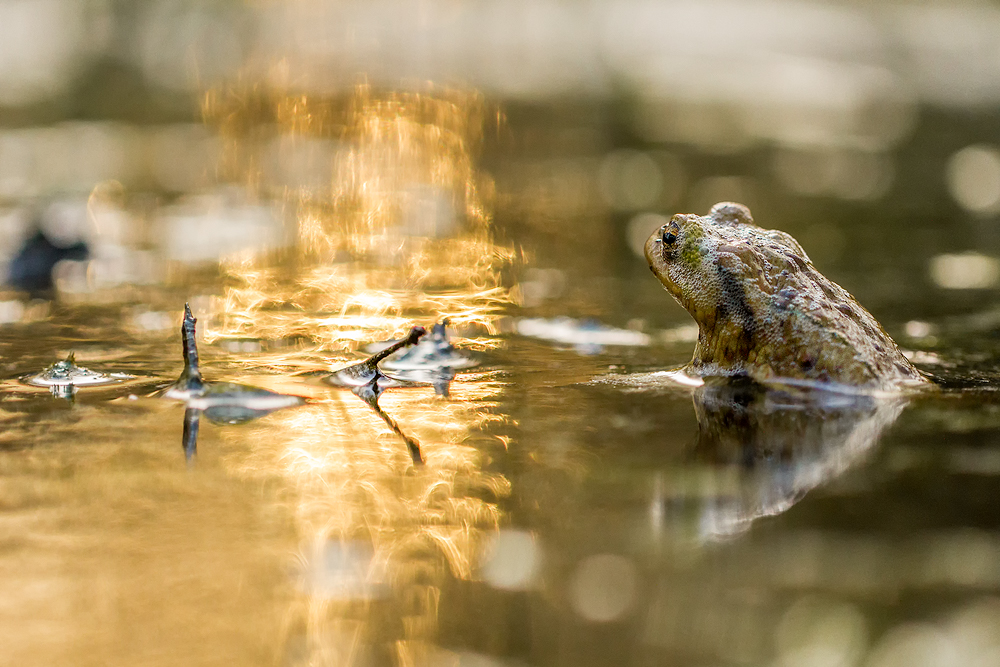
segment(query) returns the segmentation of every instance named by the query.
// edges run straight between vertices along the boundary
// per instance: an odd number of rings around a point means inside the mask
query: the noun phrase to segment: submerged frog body
[[[645,245],[645,254],[654,275],[699,324],[699,335],[689,372],[699,376],[749,377],[758,381],[801,380],[885,389],[927,383],[926,379],[904,356],[875,319],[848,292],[816,270],[800,245],[787,233],[759,228],[744,205],[726,202],[715,205],[707,216],[675,215],[670,222],[654,232]]]

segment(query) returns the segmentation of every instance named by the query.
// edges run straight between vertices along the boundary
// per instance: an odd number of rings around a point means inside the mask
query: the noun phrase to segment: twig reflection
[[[323,378],[326,383],[338,387],[346,387],[368,405],[404,442],[407,446],[414,464],[419,465],[423,463],[419,443],[400,429],[397,423],[382,410],[378,403],[378,398],[388,387],[417,386],[424,383],[407,382],[385,375],[378,366],[379,362],[404,347],[416,345],[421,336],[426,335],[424,327],[414,326],[407,337],[391,344],[361,362],[343,368]]]
[[[188,407],[185,409],[183,426],[182,445],[185,455],[186,461],[191,462],[197,452],[197,442],[201,410]]]
[[[395,421],[382,410],[378,403],[378,397],[382,390],[376,381],[364,386],[352,388],[351,392],[360,398],[388,425],[390,429],[400,437],[407,446],[414,464],[419,465],[423,463],[419,442],[403,432]]]
[[[178,380],[161,392],[162,396],[184,401],[186,405],[182,441],[186,459],[190,462],[196,454],[199,424],[202,413],[211,421],[218,424],[239,424],[256,419],[281,409],[302,405],[305,401],[303,397],[277,393],[257,387],[227,382],[208,382],[203,380],[200,371],[195,329],[196,321],[187,303],[181,329],[182,346],[185,365]]]

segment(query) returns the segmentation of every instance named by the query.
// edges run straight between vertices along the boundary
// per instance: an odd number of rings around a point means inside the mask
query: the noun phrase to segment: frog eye
[[[680,227],[676,220],[671,220],[668,224],[663,226],[661,230],[661,239],[664,244],[671,245],[675,242],[680,231]]]

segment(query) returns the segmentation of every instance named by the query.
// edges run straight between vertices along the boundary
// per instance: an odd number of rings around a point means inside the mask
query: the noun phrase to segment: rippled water
[[[90,263],[63,265],[43,299],[4,292],[0,317],[0,663],[15,665],[691,665],[867,666],[1000,664],[1000,380],[999,317],[993,305],[996,259],[959,253],[968,246],[990,251],[992,229],[918,197],[905,174],[881,203],[807,204],[770,183],[755,160],[738,163],[725,156],[611,151],[614,124],[589,107],[512,121],[502,130],[485,121],[502,115],[473,91],[377,92],[363,86],[342,99],[217,90],[206,98],[206,118],[218,128],[232,182],[250,185],[160,206],[105,182],[76,207],[99,222]],[[690,359],[695,330],[636,255],[634,240],[663,215],[719,191],[749,195],[758,221],[798,236],[819,268],[857,295],[942,388],[911,396],[862,396],[724,385],[688,386],[665,375]],[[324,375],[365,358],[364,348],[449,317],[455,346],[477,364],[461,368],[449,386],[390,387],[374,402],[324,380]],[[182,372],[180,322],[186,300],[199,320],[202,372],[208,381],[240,383],[303,397],[307,402],[240,423],[157,395]],[[649,204],[645,219],[598,199],[600,174],[632,161],[654,168],[677,197]],[[60,397],[23,381],[72,353],[79,366],[136,377]],[[229,253],[256,230],[276,248]],[[688,192],[672,166],[710,175]],[[478,152],[488,131],[511,137]],[[193,263],[221,254],[224,261],[201,272]]]
[[[1000,539],[995,529],[1000,521],[1000,398],[987,389],[954,389],[907,399],[824,398],[714,386],[693,389],[648,379],[689,354],[689,343],[579,351],[514,334],[501,335],[494,350],[475,352],[481,365],[456,377],[447,400],[428,388],[388,390],[380,405],[422,448],[426,464],[414,466],[402,440],[357,397],[282,368],[330,370],[343,362],[296,350],[234,352],[202,343],[206,379],[238,381],[309,397],[309,403],[239,425],[200,424],[196,457],[187,461],[182,444],[184,404],[149,396],[180,372],[180,336],[175,327],[143,334],[123,334],[130,308],[54,307],[45,321],[9,327],[0,347],[6,380],[0,389],[0,494],[4,596],[0,640],[7,664],[792,664],[964,664],[969,655],[997,655],[993,629],[1000,618]],[[140,376],[126,385],[80,389],[70,401],[18,381],[72,349],[80,366]],[[944,662],[899,663],[912,647],[945,655]],[[961,343],[976,350],[975,335]]]

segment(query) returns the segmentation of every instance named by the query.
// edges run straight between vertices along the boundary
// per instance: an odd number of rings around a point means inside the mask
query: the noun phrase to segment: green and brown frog
[[[698,323],[699,335],[689,372],[700,377],[748,377],[761,383],[786,380],[831,383],[875,389],[891,389],[928,384],[926,377],[910,363],[875,318],[841,287],[821,274],[795,239],[783,231],[763,229],[755,224],[748,207],[725,201],[714,206],[708,215],[678,214],[651,235],[645,245],[645,255],[654,274]]]

